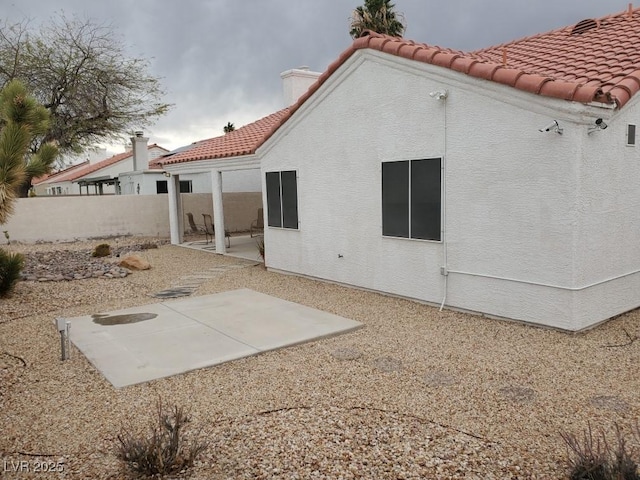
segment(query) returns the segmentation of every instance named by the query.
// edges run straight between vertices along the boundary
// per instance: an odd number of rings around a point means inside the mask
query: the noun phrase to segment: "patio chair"
[[[205,228],[205,233],[208,244],[209,240],[210,236],[212,241],[215,236],[215,230],[213,224],[211,215],[207,214],[202,214],[203,216]],[[230,240],[231,236],[228,230],[225,230],[225,237],[227,241],[227,248],[230,248]]]
[[[258,210],[258,214],[257,219],[253,221],[250,227],[250,237],[253,238],[254,234],[254,232],[264,232],[264,225],[263,208],[259,208]]]
[[[195,234],[205,234],[206,230],[205,226],[196,224],[192,213],[188,212],[189,213],[186,213],[188,221],[190,228],[190,233]]]

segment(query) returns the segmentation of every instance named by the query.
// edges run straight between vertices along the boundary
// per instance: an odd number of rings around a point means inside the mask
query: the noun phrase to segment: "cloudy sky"
[[[324,71],[352,42],[348,34],[350,13],[365,0],[0,0],[0,16],[10,22],[28,19],[34,24],[44,22],[61,12],[68,16],[74,15],[111,25],[132,56],[150,59],[152,75],[160,77],[167,94],[165,102],[175,104],[174,108],[146,132],[152,142],[170,149],[222,134],[222,128],[229,121],[239,127],[271,113],[283,107],[280,72],[305,64],[315,71]],[[629,0],[395,0],[396,10],[404,14],[407,25],[406,38],[427,44],[463,50],[473,50],[576,23],[584,18],[596,18],[625,10]],[[122,146],[111,146],[111,152],[122,151]]]

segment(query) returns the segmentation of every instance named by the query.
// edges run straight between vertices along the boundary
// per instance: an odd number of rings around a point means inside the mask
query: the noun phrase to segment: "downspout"
[[[446,168],[447,146],[447,104],[446,100],[448,96],[448,91],[444,89],[437,91],[431,92],[429,96],[443,102],[443,146],[441,166],[441,188],[442,202],[441,239],[443,247],[443,264],[441,268],[441,273],[444,277],[444,291],[442,300],[439,311],[442,311],[446,301],[448,284],[448,261],[446,232],[447,234],[446,223]]]

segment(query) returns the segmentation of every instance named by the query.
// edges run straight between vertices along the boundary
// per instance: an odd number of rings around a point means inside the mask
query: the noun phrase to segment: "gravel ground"
[[[188,408],[195,428],[202,428],[209,445],[190,475],[197,479],[461,479],[566,479],[566,449],[559,432],[581,434],[587,426],[611,432],[615,423],[628,433],[640,414],[638,363],[640,355],[640,312],[630,312],[585,333],[571,334],[438,309],[410,301],[266,271],[261,265],[229,271],[198,286],[195,296],[239,288],[248,288],[363,322],[365,327],[355,332],[135,386],[115,390],[74,347],[70,361],[59,361],[59,337],[52,320],[58,316],[79,316],[156,302],[149,294],[171,287],[179,277],[215,266],[236,263],[238,259],[167,245],[139,253],[153,268],[116,279],[93,278],[66,282],[20,282],[11,297],[0,300],[0,478],[133,478],[114,457],[115,438],[124,426],[135,431],[146,427],[158,399]],[[71,244],[11,245],[8,250],[24,252],[91,249],[98,241]],[[39,473],[43,466],[59,467],[63,473]],[[144,242],[149,239],[119,239],[119,244]],[[630,448],[638,447],[636,439],[629,436]]]

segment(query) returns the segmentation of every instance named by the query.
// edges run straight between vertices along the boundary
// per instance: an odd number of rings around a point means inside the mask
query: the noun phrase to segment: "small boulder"
[[[119,263],[120,266],[131,270],[147,270],[151,268],[149,262],[136,255],[129,255],[121,260]]]

